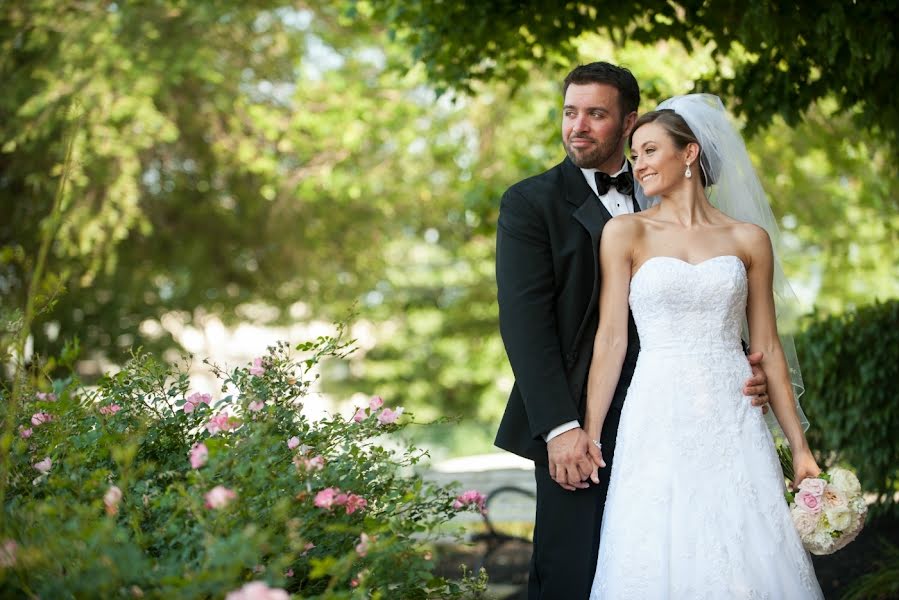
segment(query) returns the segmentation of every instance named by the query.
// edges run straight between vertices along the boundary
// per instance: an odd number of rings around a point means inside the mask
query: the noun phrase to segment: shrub
[[[899,378],[899,299],[867,306],[848,313],[811,322],[797,338],[796,345],[807,389],[802,401],[811,423],[808,435],[811,446],[826,456],[835,455],[837,459],[848,462],[856,470],[864,489],[878,493],[883,508],[895,510],[894,496],[899,478],[899,407],[896,389]]]
[[[346,347],[337,336],[298,346],[305,359],[294,361],[287,346],[281,343],[250,365],[227,371],[210,364],[222,383],[220,401],[191,388],[188,375],[139,352],[118,373],[104,376],[93,390],[72,379],[53,381],[51,390],[28,392],[15,439],[9,448],[10,470],[0,541],[0,588],[13,597],[88,597],[219,598],[242,587],[244,597],[285,597],[278,587],[304,598],[472,598],[482,594],[486,576],[450,581],[435,576],[428,544],[431,536],[461,507],[452,491],[425,482],[411,470],[425,455],[413,446],[394,451],[396,433],[412,420],[374,399],[350,420],[336,415],[315,423],[303,415],[302,398],[308,394],[314,367],[324,357],[344,355]]]

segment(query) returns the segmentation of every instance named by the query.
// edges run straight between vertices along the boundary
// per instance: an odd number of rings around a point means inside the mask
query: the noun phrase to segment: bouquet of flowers
[[[845,468],[835,467],[814,478],[807,478],[800,483],[798,489],[795,493],[788,490],[785,494],[793,520],[805,548],[814,555],[830,554],[842,548],[855,539],[863,527],[867,511],[867,506],[862,496],[860,484],[855,474]],[[782,464],[786,472],[787,462],[781,452]]]

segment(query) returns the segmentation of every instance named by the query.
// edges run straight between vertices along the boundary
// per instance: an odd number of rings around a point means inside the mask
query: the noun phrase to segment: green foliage
[[[176,312],[186,315],[219,314],[228,324],[243,320],[248,303],[263,303],[274,308],[274,322],[292,321],[290,308],[302,299],[301,313],[333,318],[378,284],[387,258],[379,249],[391,243],[413,244],[429,227],[448,233],[468,229],[457,205],[455,194],[441,194],[443,185],[463,178],[456,160],[471,143],[464,130],[454,131],[464,113],[435,103],[420,74],[400,75],[390,68],[401,51],[396,46],[382,45],[378,33],[338,15],[329,2],[298,9],[293,3],[272,1],[197,3],[168,0],[61,8],[56,1],[6,3],[0,11],[0,75],[9,91],[0,98],[0,214],[0,305],[22,307],[39,239],[61,168],[64,133],[75,118],[83,122],[75,141],[73,170],[63,204],[62,228],[54,243],[48,267],[69,291],[31,330],[37,352],[54,355],[66,337],[77,331],[84,345],[116,361],[135,343],[158,352],[175,344],[164,327],[149,336],[140,324]]]
[[[899,548],[893,543],[883,541],[882,559],[876,562],[881,563],[878,569],[862,577],[850,586],[842,600],[888,600],[899,596]]]
[[[263,581],[304,598],[480,598],[486,578],[451,581],[436,577],[428,545],[435,532],[446,535],[446,522],[458,511],[452,491],[426,482],[411,471],[426,453],[402,443],[396,436],[411,420],[390,421],[388,410],[373,402],[350,420],[336,415],[314,423],[304,416],[302,405],[320,359],[343,357],[348,347],[337,337],[324,337],[300,347],[302,360],[293,359],[283,343],[250,366],[228,370],[212,365],[225,395],[215,404],[191,389],[187,376],[143,354],[136,354],[119,372],[104,376],[96,387],[84,388],[74,379],[53,381],[50,391],[29,393],[17,436],[8,449],[12,465],[0,536],[0,585],[6,594],[51,597],[116,597],[123,594],[152,598],[216,598],[251,581]]]
[[[437,89],[457,89],[470,94],[476,81],[504,81],[519,85],[527,81],[536,67],[557,64],[570,65],[577,56],[577,39],[596,32],[622,46],[627,40],[650,45],[671,40],[687,48],[709,46],[722,69],[701,78],[700,86],[735,101],[739,113],[747,117],[752,130],[767,124],[777,115],[794,125],[809,106],[821,99],[833,96],[844,110],[859,108],[859,122],[894,139],[899,131],[899,117],[891,82],[897,71],[894,24],[899,18],[899,9],[893,1],[760,3],[747,0],[735,2],[710,2],[706,0],[621,2],[597,4],[584,2],[513,2],[498,0],[474,3],[427,0],[411,3],[398,0],[356,0],[351,4],[360,12],[371,12],[390,27],[392,34],[412,47],[410,62],[423,64]]]
[[[876,493],[887,508],[895,508],[894,494],[899,490],[899,409],[896,402],[896,383],[899,379],[899,301],[894,300],[865,307],[840,315],[813,322],[796,338],[797,350],[807,388],[802,403],[812,425],[808,432],[809,444],[824,457],[835,456],[836,460],[849,462],[855,470],[864,489]]]

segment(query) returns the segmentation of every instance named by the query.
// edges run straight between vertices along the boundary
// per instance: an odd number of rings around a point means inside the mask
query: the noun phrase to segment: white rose
[[[812,543],[818,548],[824,551],[828,551],[833,544],[833,539],[828,532],[821,531],[817,531],[812,537]]]
[[[855,474],[848,470],[837,467],[828,471],[831,477],[831,484],[835,487],[841,490],[849,496],[855,496],[861,493],[860,483]]]
[[[844,508],[835,508],[831,509],[825,508],[825,514],[830,525],[834,529],[838,531],[845,531],[852,523],[852,513]]]

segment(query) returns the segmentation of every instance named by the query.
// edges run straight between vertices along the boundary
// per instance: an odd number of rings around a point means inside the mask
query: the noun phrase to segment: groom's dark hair
[[[594,83],[611,85],[619,91],[619,104],[622,112],[621,117],[638,110],[640,99],[639,85],[631,72],[626,68],[604,62],[594,62],[586,65],[579,65],[568,74],[564,81],[563,92],[563,98],[570,84],[583,85]]]

